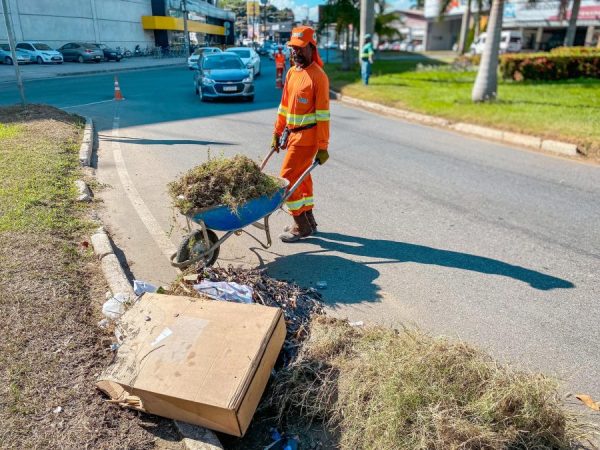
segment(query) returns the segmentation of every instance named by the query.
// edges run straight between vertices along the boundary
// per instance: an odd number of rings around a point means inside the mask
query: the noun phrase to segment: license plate
[[[62,58],[58,57],[54,56],[56,57],[53,57],[50,59],[55,60],[59,60]]]
[[[237,91],[237,87],[235,86],[224,86],[223,89],[224,92],[228,92]]]

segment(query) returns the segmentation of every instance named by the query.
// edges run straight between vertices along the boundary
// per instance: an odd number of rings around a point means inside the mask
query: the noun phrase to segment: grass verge
[[[164,420],[114,408],[104,402],[94,387],[95,378],[113,356],[107,348],[112,340],[95,325],[99,321],[100,301],[107,289],[91,249],[81,245],[89,225],[85,218],[85,207],[77,204],[73,180],[79,176],[78,152],[83,130],[82,119],[50,107],[32,105],[26,108],[16,107],[0,108],[0,311],[0,449],[92,448],[101,449],[139,449],[155,447],[155,434],[169,426]]]
[[[329,429],[337,431],[340,449],[572,449],[586,432],[560,400],[555,382],[541,375],[518,372],[497,364],[491,358],[467,345],[429,337],[418,332],[366,327],[353,327],[344,322],[320,317],[313,322],[310,335],[296,361],[278,374],[265,403],[277,411],[282,422],[297,421],[298,417],[326,422]]]
[[[445,62],[430,58],[419,60],[378,61],[374,65],[370,86],[362,86],[358,68],[350,72],[341,71],[339,65],[328,65],[326,69],[333,88],[347,95],[400,108],[441,117],[457,122],[461,121],[576,143],[582,148],[585,154],[595,159],[600,159],[600,79],[579,79],[554,82],[527,82],[499,81],[498,102],[478,104],[471,102],[471,92],[476,72],[455,72],[442,69],[438,70],[416,71],[417,63],[442,66]]]

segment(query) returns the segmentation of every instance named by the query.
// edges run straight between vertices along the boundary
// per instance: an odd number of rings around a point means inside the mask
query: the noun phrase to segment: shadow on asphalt
[[[142,145],[219,145],[228,146],[235,145],[238,143],[230,142],[198,140],[182,139],[181,140],[175,139],[153,139],[139,138],[121,137],[117,138],[109,137],[109,135],[102,136],[103,141]]]
[[[288,256],[282,256],[265,266],[271,275],[281,278],[289,278],[292,273],[294,277],[293,281],[303,286],[314,286],[320,280],[328,280],[335,290],[335,303],[353,303],[378,301],[381,296],[378,287],[373,283],[379,276],[379,271],[372,267],[379,264],[402,263],[408,262],[460,269],[490,275],[502,276],[523,282],[537,290],[568,289],[576,287],[572,282],[533,270],[486,257],[402,242],[372,239],[335,233],[320,232],[315,236],[302,241],[320,246],[322,250],[311,251]],[[354,261],[329,253],[333,252],[367,258],[378,258],[382,260],[363,262]]]

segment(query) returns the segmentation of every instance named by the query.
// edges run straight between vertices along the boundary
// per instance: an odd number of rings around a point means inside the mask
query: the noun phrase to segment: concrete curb
[[[120,293],[128,295],[131,300],[135,299],[135,294],[123,267],[114,252],[114,248],[110,239],[104,228],[100,226],[90,238],[94,252],[99,258],[103,274],[113,295]],[[195,425],[174,421],[175,425],[182,437],[182,441],[185,447],[190,450],[223,450],[219,440],[213,431]],[[82,146],[82,150],[85,143],[85,158],[82,162],[82,154],[80,150],[80,161],[85,167],[90,165],[94,139],[94,129],[92,120],[87,118]],[[77,180],[78,189],[81,181],[85,189],[89,189],[82,180]]]
[[[444,128],[448,128],[458,132],[484,138],[541,151],[568,156],[579,156],[578,149],[576,144],[546,139],[535,136],[510,132],[488,127],[460,122],[454,123],[448,120],[441,118],[385,106],[380,104],[343,95],[333,90],[330,90],[330,96],[341,102],[361,107],[426,125],[438,126]]]
[[[158,65],[154,65],[142,67],[113,68],[82,72],[72,72],[57,74],[53,77],[47,77],[50,78],[57,78],[77,76],[93,75],[97,74],[114,73],[126,72],[133,71],[155,69],[165,68],[170,67],[182,66],[186,65],[186,62],[179,62],[177,63],[173,63]],[[36,78],[31,80],[37,80]]]
[[[90,117],[86,117],[86,124],[84,130],[84,134],[81,146],[80,145],[79,158],[80,164],[83,166],[90,166],[93,151],[94,137],[94,125],[92,120]]]

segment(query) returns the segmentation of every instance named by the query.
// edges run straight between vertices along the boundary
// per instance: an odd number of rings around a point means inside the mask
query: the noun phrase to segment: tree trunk
[[[497,94],[497,89],[498,81],[497,76],[499,47],[502,27],[503,11],[504,0],[493,0],[487,29],[487,37],[476,80],[472,92],[472,101],[479,102],[496,99]]]
[[[571,14],[567,31],[564,43],[565,46],[570,47],[574,45],[575,36],[576,32],[576,24],[579,11],[580,7],[581,0],[573,0],[573,2],[571,10]]]
[[[474,15],[474,39],[475,39],[479,36],[480,32],[481,10],[480,12],[479,8],[478,10]]]
[[[345,35],[345,43],[346,43],[344,51],[342,53],[342,70],[346,71],[350,70],[350,66],[349,55],[350,51],[349,46],[349,28],[347,25],[344,31]]]
[[[463,14],[460,33],[459,40],[458,50],[460,55],[465,54],[466,50],[466,43],[467,43],[470,26],[471,12],[471,4],[472,0],[467,0],[467,5]]]

